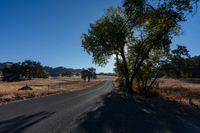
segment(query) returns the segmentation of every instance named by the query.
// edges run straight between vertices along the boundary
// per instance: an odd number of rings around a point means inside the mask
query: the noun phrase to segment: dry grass
[[[96,80],[92,80],[91,82],[86,82],[82,81],[80,77],[74,77],[76,76],[72,77],[60,77],[56,78],[40,79],[34,79],[30,81],[10,82],[0,82],[0,103],[9,102],[11,101],[25,99],[35,97],[40,97],[40,96],[52,94],[78,90],[87,88],[92,87],[100,83],[101,81],[106,80],[112,80],[113,78],[114,77],[102,76],[98,76],[100,77]],[[27,85],[33,89],[34,90],[27,90],[23,91],[18,89],[22,87],[26,85]]]
[[[158,79],[159,87],[158,91],[160,95],[171,100],[177,101],[185,104],[189,104],[197,106],[200,106],[200,79],[188,79],[184,80],[166,79]]]
[[[98,75],[97,77],[99,78],[97,79],[98,81],[111,80],[113,81],[117,79],[116,78],[115,76],[108,76]]]

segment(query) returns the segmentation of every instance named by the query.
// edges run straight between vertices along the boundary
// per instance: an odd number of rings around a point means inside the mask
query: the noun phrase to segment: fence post
[[[49,95],[50,86],[48,83],[48,93]]]

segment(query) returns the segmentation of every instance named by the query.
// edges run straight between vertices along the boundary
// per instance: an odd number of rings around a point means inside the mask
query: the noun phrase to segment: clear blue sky
[[[103,15],[107,7],[120,5],[123,0],[0,0],[0,62],[10,61],[13,62],[17,62],[29,59],[39,61],[44,65],[53,66],[51,67],[62,66],[76,68],[90,67],[91,66],[96,67],[98,72],[102,71],[107,72],[112,72],[113,68],[113,60],[103,69],[92,64],[92,58],[85,52],[81,46],[81,42],[80,37],[82,33],[87,32],[90,24]],[[189,21],[183,24],[183,35],[174,39],[172,47],[177,44],[185,44],[191,52],[192,55],[200,55],[200,25],[200,13],[195,14]]]

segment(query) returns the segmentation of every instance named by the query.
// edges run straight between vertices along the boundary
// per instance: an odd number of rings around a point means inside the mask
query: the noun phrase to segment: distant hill
[[[82,69],[76,69],[70,68],[60,67],[62,66],[54,68],[53,67],[45,66],[44,65],[44,69],[52,76],[57,76],[62,75],[67,76],[79,74],[78,75],[82,74],[81,73]],[[15,63],[9,62],[3,62],[5,63],[0,63],[0,71],[5,68],[8,67],[8,68],[14,64]],[[115,74],[113,73],[101,73],[103,72],[96,74],[98,75],[102,75],[111,76],[115,76]]]
[[[116,74],[114,73],[109,73],[99,72],[101,73],[97,73],[97,75],[110,76],[116,76]]]
[[[0,63],[0,70],[1,70],[7,67],[8,68],[14,64],[15,63],[9,62],[3,62],[5,63]]]
[[[59,67],[54,68],[47,66],[45,66],[44,69],[52,76],[67,75],[73,75],[78,73],[79,74],[80,74],[82,69],[75,69],[71,68]],[[8,68],[14,64],[13,62],[2,62],[4,63],[0,63],[0,71],[5,68],[7,67]]]
[[[47,70],[45,71],[48,71],[51,76],[56,76],[68,74],[66,75],[70,74],[68,75],[73,74],[78,74],[76,73],[80,74],[82,69],[75,69],[71,68],[59,67],[54,68],[47,66],[43,67]]]

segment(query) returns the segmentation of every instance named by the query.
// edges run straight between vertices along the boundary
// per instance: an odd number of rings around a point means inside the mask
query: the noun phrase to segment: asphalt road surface
[[[73,132],[73,129],[77,126],[76,122],[78,118],[86,112],[90,111],[98,107],[97,102],[101,99],[102,95],[106,94],[112,91],[113,88],[112,81],[105,81],[94,88],[87,89],[75,92],[67,93],[56,95],[49,96],[18,102],[0,106],[0,133],[18,133],[22,132],[33,133],[62,133]]]

